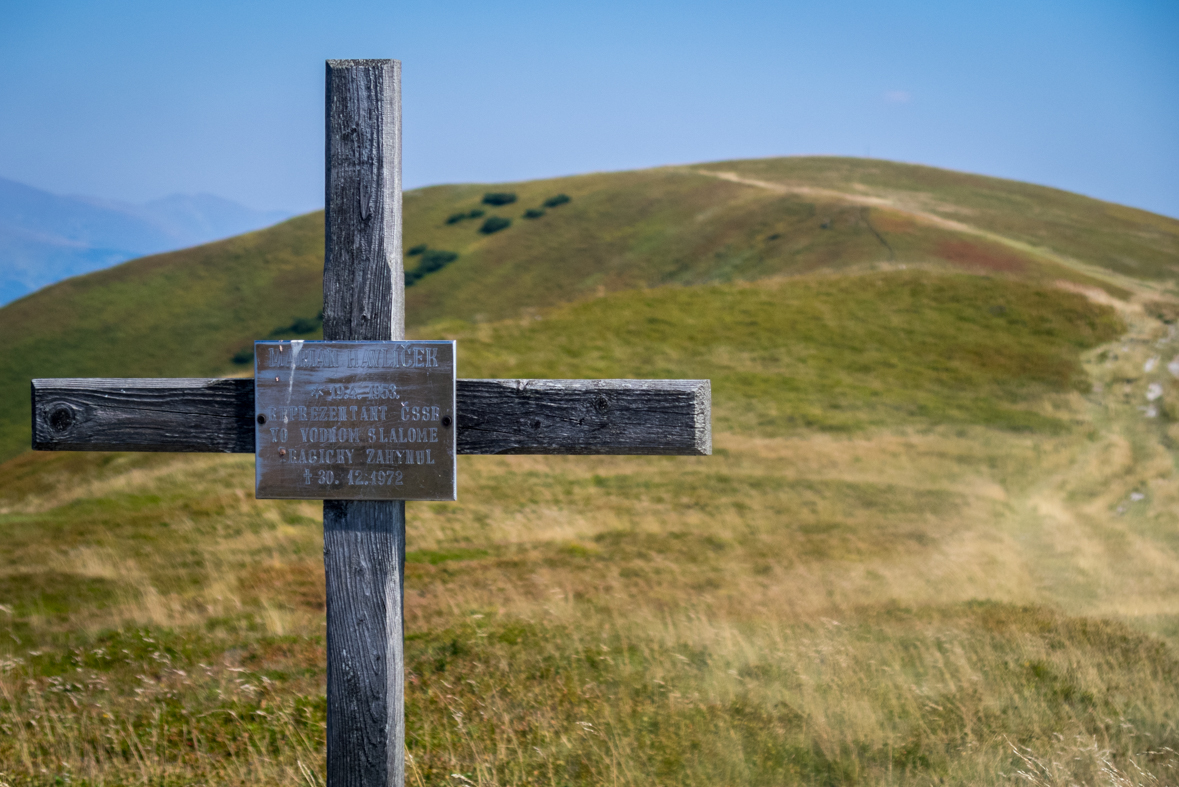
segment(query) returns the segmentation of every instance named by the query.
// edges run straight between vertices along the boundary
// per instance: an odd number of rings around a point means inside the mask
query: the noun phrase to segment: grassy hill
[[[1179,763],[1179,485],[1174,474],[1179,418],[1173,290],[1179,222],[1039,187],[871,160],[783,159],[588,176],[515,185],[435,187],[406,195],[407,247],[458,254],[408,288],[412,334],[458,339],[460,376],[711,377],[714,386],[715,457],[460,457],[458,502],[410,504],[406,601],[409,781],[415,784],[975,784],[1168,783]],[[322,533],[317,503],[252,499],[253,457],[22,453],[0,467],[0,783],[316,784],[322,769],[324,703]],[[323,217],[310,215],[258,233],[65,282],[1,310],[9,455],[19,452],[28,404],[16,402],[31,375],[214,375],[243,371],[232,359],[255,336],[316,335]],[[572,198],[534,219],[522,215],[559,193]],[[480,205],[485,191],[515,191],[508,206]],[[489,235],[478,229],[495,214],[513,223]]]
[[[526,311],[625,289],[754,280],[819,271],[849,271],[904,266],[1011,275],[1028,282],[1071,281],[1127,297],[1126,275],[1138,276],[1158,288],[1173,287],[1179,261],[1179,221],[1036,186],[909,165],[835,158],[800,158],[740,162],[591,175],[499,186],[440,186],[405,195],[406,249],[422,246],[459,255],[452,263],[419,279],[406,293],[411,327],[450,317],[479,321],[513,318]],[[214,376],[242,372],[230,359],[258,338],[295,334],[286,327],[311,328],[321,305],[322,214],[309,214],[267,230],[184,251],[140,259],[103,272],[62,282],[0,309],[0,457],[9,457],[28,446],[28,379],[45,376]],[[481,204],[484,193],[511,189],[518,201],[499,207]],[[522,216],[559,193],[573,198],[532,220]],[[478,231],[492,215],[512,219],[511,227],[489,235]],[[421,257],[409,256],[405,267],[413,271]],[[447,221],[483,209],[485,216]]]

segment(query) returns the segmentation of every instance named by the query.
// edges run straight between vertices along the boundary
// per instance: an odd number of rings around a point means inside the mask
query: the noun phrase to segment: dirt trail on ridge
[[[928,226],[985,239],[1051,263],[1056,264],[1138,294],[1157,293],[1157,288],[1148,284],[1081,261],[1069,256],[972,225],[935,214],[905,199],[900,194],[876,195],[868,193],[856,193],[834,189],[783,183],[744,177],[732,171],[718,171],[685,167],[684,171],[782,194],[791,194],[824,201],[887,210]]]

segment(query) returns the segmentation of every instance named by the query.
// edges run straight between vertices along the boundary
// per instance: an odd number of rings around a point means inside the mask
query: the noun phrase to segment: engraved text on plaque
[[[260,341],[255,343],[256,489],[257,498],[364,500],[456,500],[455,401],[455,344],[451,341],[338,342],[334,341]]]

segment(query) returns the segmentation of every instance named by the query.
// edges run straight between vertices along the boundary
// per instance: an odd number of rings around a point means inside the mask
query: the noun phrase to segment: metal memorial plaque
[[[454,341],[400,341],[378,342],[316,341],[260,341],[255,343],[256,492],[257,498],[361,500],[456,500],[455,347]]]

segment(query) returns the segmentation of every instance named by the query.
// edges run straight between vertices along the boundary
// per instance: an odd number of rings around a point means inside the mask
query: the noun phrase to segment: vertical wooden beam
[[[368,502],[324,501],[324,552],[327,599],[327,782],[330,787],[404,786],[403,629],[403,582],[405,547],[405,502]],[[404,338],[404,283],[402,262],[400,63],[394,60],[332,60],[327,62],[326,121],[326,238],[324,284],[324,338],[330,340],[387,340]]]

